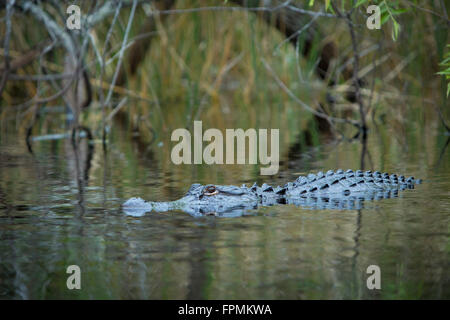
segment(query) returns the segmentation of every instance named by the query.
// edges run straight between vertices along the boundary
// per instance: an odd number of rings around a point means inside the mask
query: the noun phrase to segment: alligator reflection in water
[[[358,170],[354,172],[350,169],[346,171],[340,169],[335,171],[329,170],[326,174],[322,172],[301,176],[294,181],[275,188],[265,183],[260,187],[255,184],[251,187],[243,186],[230,186],[193,184],[184,197],[178,200],[169,202],[147,202],[140,198],[132,198],[126,201],[122,206],[125,213],[132,216],[141,216],[150,211],[163,212],[175,210],[181,210],[194,216],[213,215],[230,217],[235,216],[241,216],[260,206],[270,206],[278,204],[289,204],[316,209],[333,209],[338,210],[351,209],[362,209],[365,200],[378,200],[386,198],[398,197],[398,190],[413,189],[415,184],[421,183],[420,179],[416,180],[412,177],[407,178],[393,174]]]

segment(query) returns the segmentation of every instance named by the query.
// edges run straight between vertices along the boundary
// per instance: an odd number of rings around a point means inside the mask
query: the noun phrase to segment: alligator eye
[[[219,192],[216,188],[215,186],[207,186],[204,190],[204,192],[203,190],[204,195],[210,196],[218,194]]]

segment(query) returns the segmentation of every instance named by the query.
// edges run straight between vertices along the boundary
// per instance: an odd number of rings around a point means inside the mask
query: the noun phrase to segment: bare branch
[[[131,27],[131,26],[134,16],[137,4],[137,0],[134,0],[133,3],[127,26],[124,37],[122,42],[122,46],[120,50],[119,58],[113,78],[105,103],[107,105],[109,102],[111,98],[113,89],[112,89],[116,82],[120,69],[125,49],[125,48],[127,44],[128,37]]]
[[[65,48],[68,54],[75,60],[75,54],[76,50],[71,38],[64,30],[60,28],[58,24],[41,8],[33,3],[32,1],[27,1],[20,5],[25,12],[29,12],[28,11],[32,13],[36,19],[43,23],[51,36],[55,40],[60,40],[62,44]]]
[[[347,12],[344,16],[341,12],[338,7],[332,2],[331,3],[332,7],[337,13],[339,17],[344,18],[348,26],[350,33],[354,58],[353,59],[353,78],[352,80],[355,91],[356,102],[358,103],[360,115],[361,127],[363,131],[363,134],[365,134],[367,129],[365,117],[366,116],[360,90],[360,79],[358,75],[359,69],[359,59],[360,55],[358,49],[356,35],[353,24],[351,18],[351,13]]]

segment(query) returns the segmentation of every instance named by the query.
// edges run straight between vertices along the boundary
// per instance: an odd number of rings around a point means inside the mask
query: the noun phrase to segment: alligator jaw
[[[122,206],[123,210],[126,214],[130,216],[139,217],[145,215],[145,213],[153,211],[160,212],[165,212],[178,209],[182,209],[183,206],[180,200],[168,202],[152,202],[146,201],[139,197],[134,197],[126,201]]]
[[[125,214],[131,216],[138,217],[143,216],[146,212],[150,212],[152,210],[153,206],[151,202],[148,202],[138,197],[134,197],[129,199],[124,203],[122,204],[122,208]]]

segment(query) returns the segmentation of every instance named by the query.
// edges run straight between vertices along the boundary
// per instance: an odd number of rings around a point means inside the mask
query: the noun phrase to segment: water
[[[320,142],[310,147],[296,143],[298,132],[282,135],[281,163],[279,175],[261,177],[257,165],[214,166],[175,166],[170,161],[170,130],[150,146],[131,140],[118,129],[112,132],[110,146],[106,154],[98,142],[90,150],[84,142],[76,153],[68,140],[42,141],[33,143],[33,154],[28,153],[21,135],[3,133],[0,137],[0,299],[49,299],[53,298],[98,299],[248,299],[377,299],[450,298],[449,258],[450,254],[450,169],[448,139],[436,125],[417,129],[407,129],[403,136],[384,129],[371,130],[362,161],[363,146],[357,141],[337,141],[319,136]],[[285,205],[261,208],[236,218],[203,217],[195,218],[183,212],[149,213],[140,218],[125,216],[119,205],[131,196],[138,196],[155,201],[173,200],[181,197],[193,182],[225,184],[259,183],[282,184],[305,172],[342,168],[359,169],[363,161],[365,169],[395,172],[424,179],[424,183],[411,190],[401,191],[399,198],[365,203],[365,208],[360,210],[309,210],[305,208]],[[74,264],[80,266],[82,274],[82,290],[68,290],[66,267]],[[368,265],[378,265],[381,270],[381,290],[369,290],[366,285]]]

